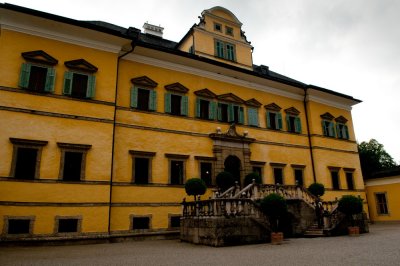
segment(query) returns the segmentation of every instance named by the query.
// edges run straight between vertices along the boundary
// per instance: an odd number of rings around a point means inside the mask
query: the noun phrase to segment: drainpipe
[[[119,68],[120,60],[127,55],[132,52],[133,52],[136,45],[135,42],[138,38],[140,31],[140,30],[133,29],[129,28],[128,31],[128,36],[132,37],[131,47],[130,50],[118,56],[117,62],[116,75],[115,91],[114,108],[113,121],[112,144],[111,170],[110,177],[110,182],[108,214],[108,235],[111,235],[111,217],[112,197],[112,193],[114,173],[114,164],[115,142],[116,120],[117,106],[118,88],[119,72]]]
[[[313,153],[311,137],[310,131],[308,114],[308,110],[307,105],[308,107],[307,100],[307,87],[305,87],[304,90],[304,97],[303,102],[305,111],[307,130],[307,134],[308,138],[310,155],[311,159],[312,167],[313,178],[314,182],[318,182],[316,180],[315,166]]]

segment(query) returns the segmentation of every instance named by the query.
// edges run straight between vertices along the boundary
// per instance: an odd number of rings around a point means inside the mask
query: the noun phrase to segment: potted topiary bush
[[[283,241],[283,232],[278,232],[279,224],[279,220],[282,216],[286,214],[287,210],[287,206],[286,201],[280,194],[273,193],[261,199],[260,206],[262,210],[268,217],[270,222],[271,230],[271,244],[281,244]]]
[[[308,187],[308,191],[313,195],[319,198],[320,197],[324,195],[325,191],[324,185],[320,183],[313,183]]]
[[[194,195],[194,199],[196,202],[196,196],[203,195],[204,195],[207,189],[207,187],[205,183],[202,179],[197,178],[193,178],[188,180],[187,181],[185,184],[185,190],[188,196]]]
[[[359,235],[359,227],[354,225],[354,215],[361,213],[363,210],[363,206],[362,199],[358,197],[351,195],[344,195],[339,201],[338,206],[338,210],[346,215],[347,219],[349,219],[351,224],[352,225],[348,227],[348,231],[350,236],[354,236]]]
[[[256,184],[261,184],[262,181],[261,178],[258,173],[254,172],[250,173],[245,176],[244,182],[244,186],[246,186],[254,182],[253,181],[254,179]]]
[[[230,172],[224,171],[222,172],[220,172],[216,177],[216,184],[220,189],[222,193],[224,191],[235,185],[235,180],[233,176]]]

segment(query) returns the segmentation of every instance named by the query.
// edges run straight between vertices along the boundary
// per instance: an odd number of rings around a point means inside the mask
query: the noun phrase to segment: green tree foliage
[[[338,210],[346,215],[351,222],[352,226],[354,226],[354,222],[353,215],[361,213],[363,210],[363,203],[362,199],[353,195],[344,195],[339,201],[338,206]]]
[[[372,139],[368,142],[362,142],[358,145],[358,149],[362,171],[364,178],[370,178],[373,173],[381,171],[390,169],[396,167],[397,165],[391,156],[385,151],[384,146],[374,139]]]
[[[312,194],[317,197],[322,197],[320,196],[324,195],[325,191],[324,185],[319,183],[313,183],[308,187],[308,191]]]
[[[274,193],[272,193],[262,199],[260,203],[261,210],[269,217],[270,223],[273,231],[276,232],[278,229],[278,223],[280,218],[286,214],[287,210],[287,206],[286,201],[281,195]]]
[[[188,196],[189,194],[189,196],[193,195],[196,201],[196,196],[199,195],[204,195],[207,189],[207,187],[205,183],[202,179],[197,178],[193,178],[188,180],[187,181],[185,184],[185,190]]]
[[[233,176],[230,172],[224,171],[222,172],[220,172],[216,177],[216,183],[219,188],[223,191],[224,191],[235,185],[235,180]]]
[[[254,172],[250,173],[245,176],[244,182],[244,186],[246,186],[252,183],[254,178],[256,184],[261,184],[261,178],[258,173]]]

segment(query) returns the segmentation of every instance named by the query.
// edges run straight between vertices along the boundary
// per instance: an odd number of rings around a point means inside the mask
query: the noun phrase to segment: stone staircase
[[[309,227],[308,228],[304,233],[303,237],[310,238],[323,237],[325,236],[323,228],[318,228],[318,224],[316,222]]]

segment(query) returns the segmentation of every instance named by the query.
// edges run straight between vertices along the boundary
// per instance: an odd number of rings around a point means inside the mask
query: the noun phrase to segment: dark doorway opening
[[[233,155],[229,155],[225,160],[224,164],[225,170],[226,171],[232,174],[235,180],[236,181],[240,184],[241,183],[240,180],[241,162],[239,158],[238,157]]]

